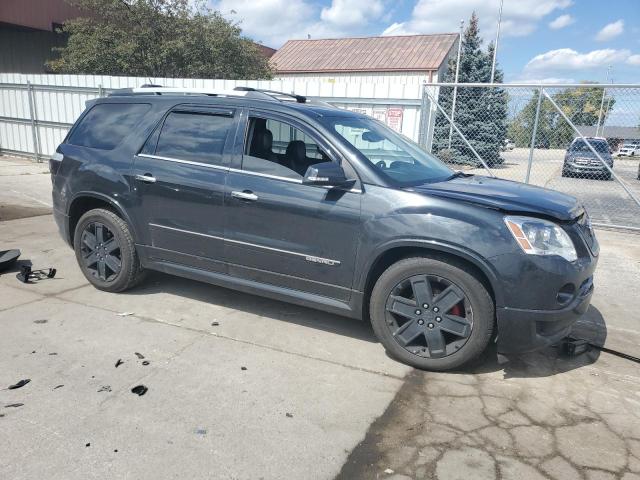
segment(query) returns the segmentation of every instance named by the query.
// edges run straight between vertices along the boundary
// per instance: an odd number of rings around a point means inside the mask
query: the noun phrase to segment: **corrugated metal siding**
[[[44,73],[45,69],[44,65],[46,61],[52,58],[52,48],[58,46],[63,46],[64,40],[62,37],[51,32],[29,31],[24,31],[0,26],[0,72],[4,72],[11,73],[15,72],[26,73]]]
[[[279,75],[276,78],[280,80],[301,79],[308,81],[335,82],[379,83],[414,84],[421,84],[425,81],[429,81],[430,73],[417,71],[413,72],[407,72],[358,72],[336,73],[306,73]]]
[[[146,83],[154,83],[169,87],[232,89],[237,86],[245,86],[291,92],[321,99],[343,108],[363,110],[369,112],[398,108],[402,108],[402,121],[399,128],[402,133],[417,141],[419,131],[421,88],[420,83],[364,82],[329,82],[319,79],[292,78],[270,81],[247,81],[121,77],[78,75],[29,75],[0,73],[0,150],[31,152],[35,151],[30,122],[29,94],[27,81],[34,85],[33,102],[36,118],[38,122],[37,132],[40,145],[39,153],[44,156],[52,154],[57,146],[64,138],[69,127],[84,110],[86,101],[97,97],[100,87],[105,90],[136,87]]]

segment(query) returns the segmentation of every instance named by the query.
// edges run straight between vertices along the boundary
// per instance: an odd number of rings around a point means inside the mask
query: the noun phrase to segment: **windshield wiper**
[[[474,175],[472,174],[468,174],[461,171],[456,171],[448,178],[445,180],[448,181],[457,178],[462,177],[466,177]]]

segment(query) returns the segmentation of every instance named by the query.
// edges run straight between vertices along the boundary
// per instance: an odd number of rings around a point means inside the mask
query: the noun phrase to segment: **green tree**
[[[203,0],[192,2],[188,0],[67,0],[72,4],[86,11],[88,16],[71,20],[65,23],[60,33],[68,36],[67,47],[54,48],[55,58],[46,63],[53,72],[135,76],[244,79],[271,78],[271,71],[266,57],[260,53],[257,46],[242,34],[239,26],[228,21],[217,12],[208,8]]]
[[[612,111],[616,101],[613,96],[605,94],[602,115],[600,119],[600,109],[603,93],[602,88],[585,86],[586,87],[561,89],[552,95],[553,99],[572,122],[577,126],[598,126],[598,119],[602,125]],[[552,148],[566,148],[577,134],[549,101],[543,98],[540,111],[538,127],[536,134],[536,144],[544,144]],[[528,102],[509,124],[508,131],[509,136],[520,147],[529,147],[532,135],[539,90],[534,90],[533,95]]]
[[[454,122],[482,158],[490,165],[502,163],[499,153],[500,147],[506,136],[506,125],[508,97],[503,88],[484,88],[458,87]],[[478,18],[474,12],[471,17],[469,24],[463,35],[459,75],[458,82],[463,83],[477,82],[484,83],[490,82],[494,46],[491,43],[486,51],[482,51],[482,40],[479,35]],[[452,152],[448,152],[450,123],[443,115],[437,114],[435,123],[433,149],[436,153],[441,152],[443,157],[448,156],[455,162],[477,164],[477,159],[460,136],[453,132],[451,147]],[[442,87],[439,92],[438,101],[448,115],[452,112],[453,87]],[[455,78],[456,57],[450,59],[444,81],[453,82]],[[500,84],[503,80],[503,72],[496,67],[494,81]]]

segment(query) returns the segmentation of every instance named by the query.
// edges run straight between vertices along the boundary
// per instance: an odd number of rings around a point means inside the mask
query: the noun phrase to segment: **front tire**
[[[110,210],[102,209],[95,209],[87,212],[80,218],[75,228],[74,241],[74,248],[79,266],[87,279],[97,289],[110,292],[121,292],[134,286],[142,279],[142,270],[135,247],[134,241],[129,227],[126,222]]]
[[[420,369],[442,371],[457,368],[477,358],[486,348],[493,334],[495,313],[494,303],[487,289],[476,277],[471,269],[466,266],[441,257],[415,257],[402,260],[390,266],[379,278],[372,291],[370,302],[370,313],[373,330],[390,355],[399,360]]]

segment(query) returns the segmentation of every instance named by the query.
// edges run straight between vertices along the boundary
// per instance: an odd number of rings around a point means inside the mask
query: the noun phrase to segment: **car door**
[[[230,274],[275,285],[343,300],[349,300],[359,239],[361,220],[361,187],[354,170],[344,161],[343,165],[349,177],[357,181],[348,188],[329,188],[302,184],[303,174],[309,164],[338,160],[335,150],[307,125],[275,113],[260,111],[247,111],[239,129],[244,127],[244,143],[237,146],[232,167],[228,175],[225,196],[226,209],[225,254]]]
[[[226,271],[223,261],[224,209],[224,187],[230,159],[226,149],[228,144],[232,144],[236,126],[233,108],[181,105],[170,110],[149,138],[140,153],[135,157],[132,171],[136,204],[137,223],[142,229],[139,235],[148,258],[220,272]]]

